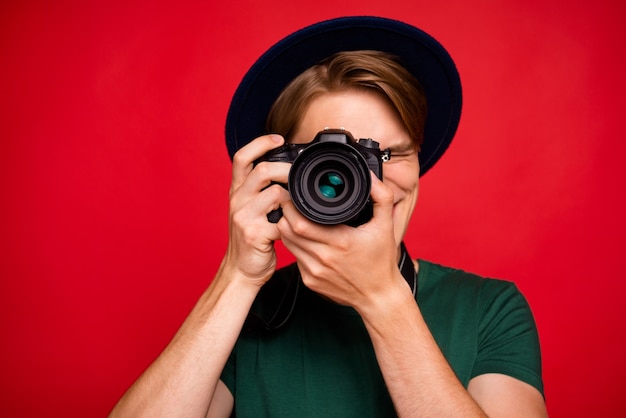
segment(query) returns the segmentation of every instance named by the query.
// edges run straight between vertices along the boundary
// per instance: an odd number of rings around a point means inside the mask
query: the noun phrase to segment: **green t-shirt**
[[[288,322],[278,330],[265,334],[243,331],[224,370],[221,378],[234,396],[236,417],[384,417],[395,416],[394,408],[381,374],[369,336],[359,315],[352,308],[336,305],[300,285],[296,305]],[[419,265],[417,303],[437,343],[462,384],[466,387],[471,378],[486,373],[506,374],[530,384],[543,393],[539,340],[533,316],[525,299],[513,283],[481,277],[420,260]],[[290,266],[294,276],[297,281],[296,270]]]

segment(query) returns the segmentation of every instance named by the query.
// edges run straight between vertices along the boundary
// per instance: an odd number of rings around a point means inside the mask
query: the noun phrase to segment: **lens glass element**
[[[330,171],[325,173],[321,176],[319,180],[318,189],[322,196],[330,199],[334,199],[342,194],[345,187],[345,183],[342,177],[339,173]]]

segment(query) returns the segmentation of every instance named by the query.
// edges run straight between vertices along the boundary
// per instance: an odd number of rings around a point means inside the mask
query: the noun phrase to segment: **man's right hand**
[[[230,194],[229,219],[229,245],[222,267],[241,277],[260,288],[271,276],[276,269],[276,255],[273,243],[281,237],[276,225],[268,221],[267,214],[271,211],[279,208],[282,203],[290,199],[289,194],[285,188],[276,183],[287,183],[290,163],[262,162],[256,165],[253,163],[270,150],[283,145],[284,139],[279,135],[272,134],[259,137],[240,149],[234,156]]]

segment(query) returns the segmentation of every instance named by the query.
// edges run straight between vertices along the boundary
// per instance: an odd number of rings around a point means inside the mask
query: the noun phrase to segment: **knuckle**
[[[387,188],[381,188],[378,194],[378,201],[382,203],[389,204],[393,203],[394,199],[394,194],[392,190]]]
[[[246,165],[249,163],[249,159],[247,158],[245,150],[241,149],[234,154],[233,159],[233,164],[236,165]]]
[[[236,225],[239,232],[237,233],[238,239],[245,246],[250,247],[254,247],[259,240],[262,236],[260,228],[256,223],[246,222],[242,223],[240,222],[236,222]]]
[[[297,235],[305,236],[309,229],[308,223],[301,219],[296,219],[291,222],[291,228],[293,232]]]
[[[319,287],[320,283],[320,279],[319,279],[322,275],[322,269],[318,266],[309,266],[307,274],[303,275],[303,281],[308,287],[313,288]]]
[[[342,254],[347,254],[353,246],[351,241],[344,235],[345,236],[340,236],[336,238],[334,242],[334,246],[336,249],[336,251]]]
[[[273,202],[278,202],[284,199],[285,194],[288,194],[286,190],[282,185],[278,184],[273,184],[266,189],[266,191],[269,195]]]
[[[270,202],[275,203],[273,202],[278,202],[280,198],[280,190],[276,187],[274,185],[267,188],[262,192],[267,198]]]
[[[243,237],[243,242],[246,246],[253,247],[256,243],[260,235],[255,227],[248,227],[243,230],[242,239]]]
[[[240,211],[236,211],[231,214],[231,224],[239,228],[247,224],[247,216],[245,215]]]
[[[268,162],[262,161],[256,165],[254,169],[258,175],[264,179],[269,178],[270,174],[270,167]]]

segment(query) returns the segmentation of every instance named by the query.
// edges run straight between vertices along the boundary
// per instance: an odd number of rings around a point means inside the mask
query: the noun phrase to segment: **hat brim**
[[[256,61],[246,74],[235,92],[227,115],[226,126],[226,142],[230,158],[242,147],[255,138],[267,133],[265,129],[266,118],[273,103],[285,87],[303,71],[337,52],[359,50],[379,50],[397,55],[403,64],[418,80],[424,89],[428,108],[423,142],[419,155],[421,176],[436,163],[446,150],[454,137],[460,118],[462,103],[462,94],[459,74],[451,57],[438,41],[420,29],[402,22],[385,18],[359,16],[355,17],[345,17],[324,21],[304,28],[288,36],[273,46]]]

